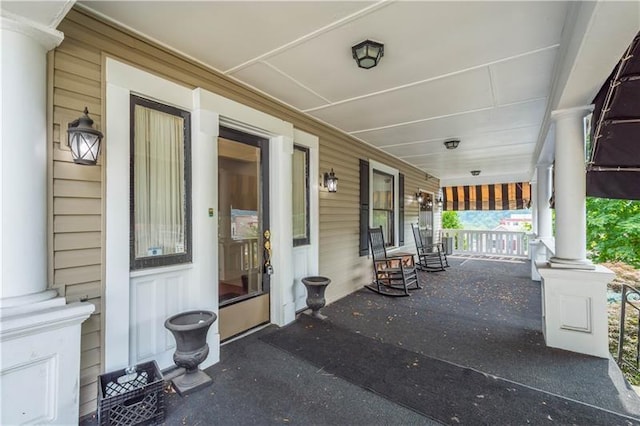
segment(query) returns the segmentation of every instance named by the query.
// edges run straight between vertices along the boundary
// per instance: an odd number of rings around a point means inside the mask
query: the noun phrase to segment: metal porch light
[[[453,149],[457,148],[460,142],[460,140],[456,139],[450,139],[452,140],[448,140],[444,141],[444,144],[447,149]]]
[[[443,202],[442,197],[439,197],[437,201],[437,204],[438,208],[442,208],[443,206]]]
[[[94,121],[89,117],[87,107],[84,107],[84,115],[68,124],[68,142],[72,155],[73,160],[76,164],[87,165],[95,165],[100,151],[100,146],[103,135],[101,132],[93,128]]]
[[[424,194],[421,192],[417,192],[415,195],[416,200],[419,204],[423,204],[424,200]]]
[[[357,63],[360,68],[369,69],[376,66],[384,54],[384,44],[369,40],[366,40],[353,46],[352,47],[352,54]]]
[[[324,185],[328,190],[328,192],[337,192],[337,189],[338,179],[335,175],[335,174],[332,167],[331,172],[327,173],[325,171],[324,176]]]

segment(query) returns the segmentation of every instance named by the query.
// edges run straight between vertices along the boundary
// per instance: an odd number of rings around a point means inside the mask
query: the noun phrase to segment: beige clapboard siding
[[[102,235],[102,186],[101,167],[84,167],[73,164],[67,143],[66,132],[69,122],[79,117],[84,107],[88,108],[97,128],[101,128],[102,94],[101,52],[75,40],[66,40],[54,53],[52,146],[53,201],[53,286],[66,296],[67,302],[86,301],[94,305],[96,311],[82,324],[81,362],[80,416],[95,412],[97,377],[101,370],[102,259],[101,255]]]
[[[321,192],[319,197],[320,223],[320,272],[331,277],[334,284],[328,288],[327,297],[331,302],[361,287],[371,278],[370,259],[359,256],[359,158],[373,159],[398,169],[405,175],[405,243],[411,235],[407,231],[411,217],[417,217],[417,208],[407,202],[418,187],[427,189],[422,172],[410,166],[286,106],[247,88],[231,79],[192,62],[129,31],[103,21],[80,9],[73,8],[58,28],[65,34],[65,41],[55,50],[53,80],[53,216],[54,238],[53,249],[54,275],[56,283],[75,282],[67,287],[67,297],[73,300],[87,300],[96,305],[97,313],[83,324],[83,339],[80,412],[82,416],[95,410],[96,389],[95,378],[101,371],[101,313],[103,302],[99,298],[103,290],[101,252],[104,242],[102,212],[103,206],[102,193],[104,186],[101,167],[78,167],[73,164],[66,142],[66,124],[79,116],[84,106],[88,106],[97,128],[102,130],[104,108],[102,72],[102,61],[105,56],[110,56],[190,88],[200,87],[291,123],[297,128],[318,136],[320,140],[320,173],[334,169],[339,179],[339,192],[335,194]],[[108,134],[104,144],[108,150]]]
[[[93,265],[100,265],[101,261],[101,249],[97,248],[93,248],[91,249],[72,250],[64,251],[59,251],[54,254],[54,268],[57,270],[68,268]]]
[[[101,215],[59,215],[54,218],[54,232],[58,233],[71,232],[76,232],[101,231]]]

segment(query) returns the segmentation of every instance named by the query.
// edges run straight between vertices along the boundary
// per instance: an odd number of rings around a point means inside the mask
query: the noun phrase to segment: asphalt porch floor
[[[451,268],[439,273],[420,273],[423,289],[410,292],[412,297],[388,298],[363,289],[324,308],[323,313],[328,316],[326,328],[338,330],[345,341],[362,342],[337,362],[346,369],[336,371],[322,366],[323,359],[310,351],[306,356],[273,343],[274,338],[300,332],[311,319],[304,317],[284,329],[271,326],[221,347],[221,362],[205,370],[215,380],[212,386],[183,398],[173,393],[166,394],[166,425],[294,424],[317,425],[500,424],[572,424],[616,424],[640,424],[640,399],[626,383],[612,359],[601,359],[545,347],[541,330],[540,284],[529,280],[530,264],[526,261],[495,261],[450,258]],[[368,385],[357,375],[348,376],[350,362],[355,368],[365,355],[357,349],[368,350],[369,345],[379,345],[383,353],[400,353],[434,365],[443,365],[454,373],[461,372],[453,386],[429,385],[427,376],[418,384],[430,392],[437,388],[443,401],[429,412],[429,406],[418,409],[409,401],[402,401],[402,391],[389,396]],[[584,417],[540,417],[534,406],[531,416],[510,406],[509,397],[484,402],[486,410],[461,416],[447,410],[448,400],[454,406],[473,385],[476,395],[491,395],[490,385],[482,389],[482,380],[466,383],[466,377],[480,375],[526,390],[532,405],[551,399],[560,405],[570,404],[592,414],[588,423],[583,423]],[[397,374],[397,386],[400,391],[410,377]],[[83,425],[97,424],[94,418],[84,420]],[[473,409],[483,410],[482,404]]]

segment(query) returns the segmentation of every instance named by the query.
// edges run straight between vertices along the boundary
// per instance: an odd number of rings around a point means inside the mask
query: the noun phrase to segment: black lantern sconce
[[[100,151],[100,147],[103,134],[99,131],[93,128],[94,121],[88,116],[88,110],[85,106],[84,115],[68,124],[68,142],[74,163],[84,165],[95,165]]]
[[[366,40],[352,47],[352,54],[357,63],[360,68],[369,69],[375,67],[379,62],[384,53],[384,44],[369,40]]]
[[[433,207],[433,196],[430,194],[419,191],[415,194],[416,200],[422,209],[431,210]]]
[[[437,201],[437,204],[438,208],[442,209],[443,205],[443,202],[442,197],[439,197]]]
[[[328,192],[332,192],[333,193],[337,192],[338,179],[335,175],[333,169],[333,167],[329,173],[325,172],[324,175],[324,185],[328,190]]]

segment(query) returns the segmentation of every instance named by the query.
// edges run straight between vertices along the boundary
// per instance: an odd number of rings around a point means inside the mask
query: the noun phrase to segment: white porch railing
[[[506,256],[515,256],[528,257],[529,243],[529,235],[524,232],[502,231],[478,230],[443,229],[443,237],[451,237],[447,241],[452,244],[451,250],[453,254],[501,255]]]

